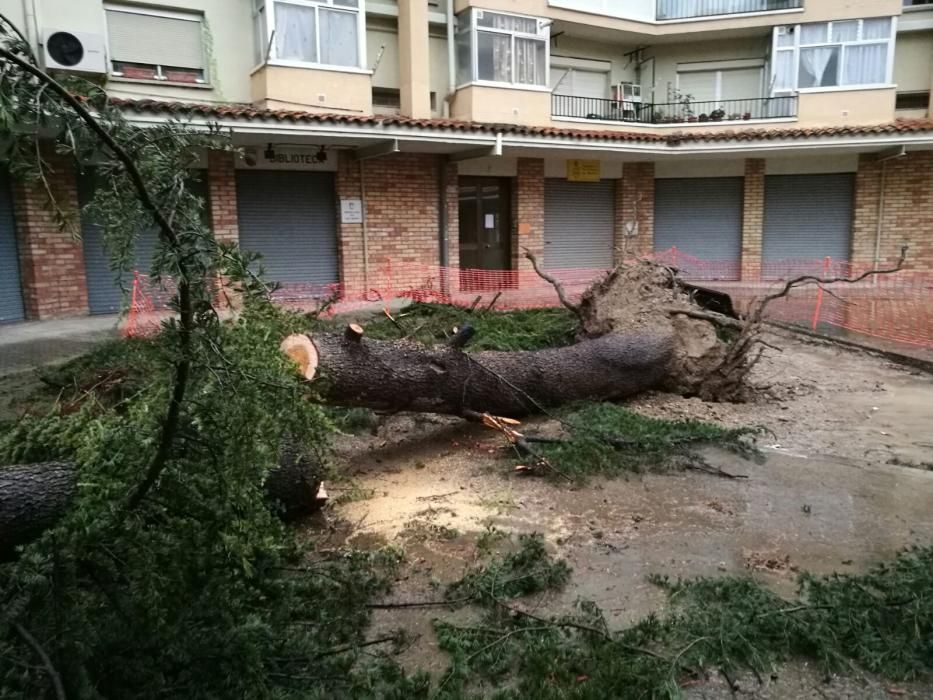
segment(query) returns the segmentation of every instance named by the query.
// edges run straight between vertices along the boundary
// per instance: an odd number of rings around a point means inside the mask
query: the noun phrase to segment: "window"
[[[549,23],[536,18],[475,9],[470,9],[458,16],[459,27],[456,39],[457,67],[457,82],[462,85],[477,81],[510,85],[548,87]]]
[[[911,92],[898,93],[896,97],[896,110],[928,110],[930,104],[931,96],[930,91],[917,91]]]
[[[206,80],[206,62],[204,44],[203,15],[193,13],[165,12],[109,5],[105,7],[106,13],[112,74],[119,77],[190,84],[204,84]]]
[[[363,0],[254,0],[254,30],[257,38],[256,55],[257,63],[265,63],[267,58],[280,63],[299,65],[321,65],[354,68],[362,68],[364,61],[365,14],[362,7]]]
[[[886,17],[858,20],[851,20],[780,27],[775,28],[772,67],[772,95],[788,94],[800,90],[816,90],[837,87],[867,85],[886,85],[892,83],[894,19]]]

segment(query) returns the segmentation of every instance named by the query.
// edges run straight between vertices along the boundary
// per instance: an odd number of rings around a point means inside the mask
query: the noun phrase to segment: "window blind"
[[[203,70],[205,66],[202,27],[199,19],[184,19],[113,10],[107,10],[111,60],[122,62]]]

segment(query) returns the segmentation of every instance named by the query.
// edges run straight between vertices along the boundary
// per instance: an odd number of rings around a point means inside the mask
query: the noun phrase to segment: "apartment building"
[[[551,269],[606,269],[622,256],[676,248],[684,254],[716,262],[725,277],[747,280],[788,259],[828,257],[862,263],[889,261],[909,242],[913,267],[933,269],[933,3],[928,0],[168,0],[147,2],[84,0],[0,0],[0,10],[23,30],[51,70],[80,72],[103,82],[131,119],[143,126],[173,119],[200,126],[215,122],[231,130],[244,156],[203,153],[201,178],[215,235],[263,254],[270,278],[288,285],[342,283],[349,292],[367,290],[392,264],[399,285],[413,264],[503,270],[526,269],[522,249],[534,251]],[[0,175],[0,321],[115,312],[122,303],[97,226],[85,220],[81,242],[56,229],[41,193]],[[78,206],[94,192],[92,168],[58,159],[52,183],[61,198]],[[153,234],[141,231],[137,254],[142,271],[155,242]]]

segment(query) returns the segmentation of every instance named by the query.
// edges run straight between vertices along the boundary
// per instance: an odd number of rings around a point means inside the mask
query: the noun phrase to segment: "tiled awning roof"
[[[834,137],[933,133],[933,119],[901,119],[882,125],[825,127],[748,128],[711,131],[674,131],[662,134],[634,131],[528,126],[509,124],[468,122],[442,118],[418,119],[400,116],[362,115],[347,113],[321,113],[302,111],[260,109],[248,104],[217,104],[164,101],[145,99],[136,100],[113,98],[112,102],[132,112],[162,115],[181,119],[198,117],[210,120],[325,125],[363,125],[484,134],[509,134],[613,142],[637,142],[674,145],[693,142],[719,142],[730,141],[749,142]]]

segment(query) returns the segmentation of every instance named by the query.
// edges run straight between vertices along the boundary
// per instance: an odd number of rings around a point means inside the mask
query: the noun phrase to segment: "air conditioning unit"
[[[635,103],[639,103],[643,102],[641,90],[641,85],[629,82],[625,82],[612,86],[612,99],[615,101],[621,101]]]
[[[92,74],[107,74],[106,44],[103,35],[52,29],[46,29],[43,34],[44,38],[43,47],[44,65],[47,70],[59,70]]]

